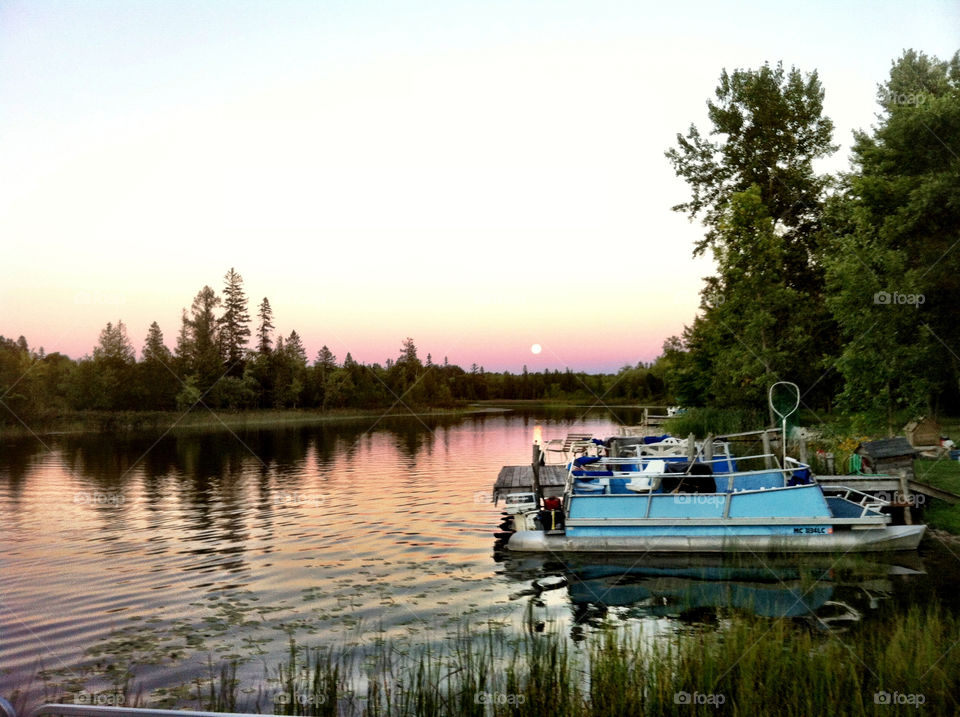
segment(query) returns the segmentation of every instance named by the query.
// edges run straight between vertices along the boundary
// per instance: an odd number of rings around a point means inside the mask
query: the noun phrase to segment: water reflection
[[[540,605],[546,591],[564,590],[569,602],[575,638],[584,634],[577,626],[596,625],[614,613],[619,619],[660,617],[673,619],[683,624],[717,623],[729,611],[741,611],[765,618],[804,620],[817,629],[837,631],[865,619],[881,617],[898,602],[899,587],[926,574],[922,560],[917,553],[868,556],[794,556],[632,555],[572,554],[565,556],[520,555],[500,554],[505,574],[519,589],[512,595]]]

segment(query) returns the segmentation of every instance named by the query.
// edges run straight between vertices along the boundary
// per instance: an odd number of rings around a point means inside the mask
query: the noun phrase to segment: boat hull
[[[917,548],[925,532],[926,525],[906,525],[854,530],[836,530],[829,534],[795,535],[772,534],[742,535],[624,535],[588,536],[549,535],[541,531],[518,531],[512,535],[506,545],[507,549],[516,552],[674,552],[690,553],[713,552],[721,553],[732,552],[806,552],[819,553],[842,552],[864,552],[913,550]]]

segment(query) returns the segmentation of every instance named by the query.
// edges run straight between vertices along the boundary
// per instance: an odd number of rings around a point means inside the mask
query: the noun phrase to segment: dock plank
[[[494,500],[511,492],[533,492],[533,470],[532,465],[522,465],[520,466],[503,466],[500,470],[493,491]],[[552,464],[540,466],[540,484],[543,491],[549,495],[560,495],[565,484],[567,473],[566,465]]]

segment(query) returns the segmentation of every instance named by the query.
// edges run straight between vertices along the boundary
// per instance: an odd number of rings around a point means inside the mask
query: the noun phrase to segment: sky
[[[818,168],[832,172],[848,169],[851,132],[876,123],[876,90],[905,48],[947,59],[960,48],[960,4],[954,2],[660,3],[564,0],[550,2],[348,1],[175,2],[171,0],[3,1],[0,10],[0,334],[76,358],[90,353],[107,321],[123,320],[138,352],[153,320],[173,347],[183,311],[205,284],[219,291],[231,266],[242,275],[253,315],[262,297],[269,297],[278,334],[299,333],[312,359],[322,345],[367,364],[397,357],[404,337],[413,337],[422,357],[495,371],[563,369],[606,371],[656,358],[666,337],[680,333],[696,314],[703,279],[714,267],[709,257],[691,257],[703,227],[669,208],[690,196],[663,154],[692,123],[707,129],[706,106],[722,71],[777,63],[819,73],[840,150]]]

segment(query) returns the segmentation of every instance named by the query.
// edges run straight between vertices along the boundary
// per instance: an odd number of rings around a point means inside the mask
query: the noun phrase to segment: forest
[[[296,408],[320,410],[393,406],[452,406],[475,400],[580,400],[742,408],[760,408],[772,381],[791,380],[802,386],[804,407],[872,415],[890,423],[905,412],[954,413],[960,412],[960,323],[956,319],[960,284],[960,52],[947,61],[909,49],[892,63],[888,80],[877,88],[876,125],[855,133],[848,171],[833,175],[817,172],[818,163],[835,153],[832,121],[823,113],[824,90],[817,73],[778,65],[722,72],[714,97],[707,102],[709,128],[689,127],[665,156],[690,189],[690,199],[672,208],[701,223],[705,231],[693,254],[711,253],[716,273],[706,278],[697,315],[681,333],[666,340],[656,362],[628,364],[616,374],[597,375],[569,371],[493,373],[475,365],[467,369],[419,353],[412,337],[402,341],[397,356],[372,365],[357,363],[349,353],[339,359],[325,346],[310,360],[296,331],[276,336],[269,299],[263,298],[252,317],[241,275],[232,268],[224,275],[221,294],[204,285],[185,312],[172,351],[155,321],[138,356],[121,320],[105,325],[90,355],[78,359],[31,348],[25,337],[0,339],[0,421],[11,424],[78,411]]]
[[[490,373],[475,364],[468,371],[445,360],[436,364],[430,354],[421,360],[413,338],[403,339],[398,356],[375,364],[360,364],[348,352],[341,361],[324,345],[311,362],[296,331],[275,338],[272,312],[268,298],[261,300],[253,332],[241,275],[231,268],[226,274],[222,297],[207,285],[196,294],[189,312],[184,312],[175,347],[171,352],[157,323],[151,323],[139,360],[122,321],[105,325],[91,354],[76,361],[62,354],[32,350],[23,336],[16,340],[0,337],[0,388],[6,424],[49,420],[77,411],[185,411],[194,408],[235,409],[311,409],[315,410],[431,407],[446,408],[480,400],[579,400],[619,402],[656,401],[665,398],[664,380],[655,366],[625,366],[617,375],[562,371]]]

